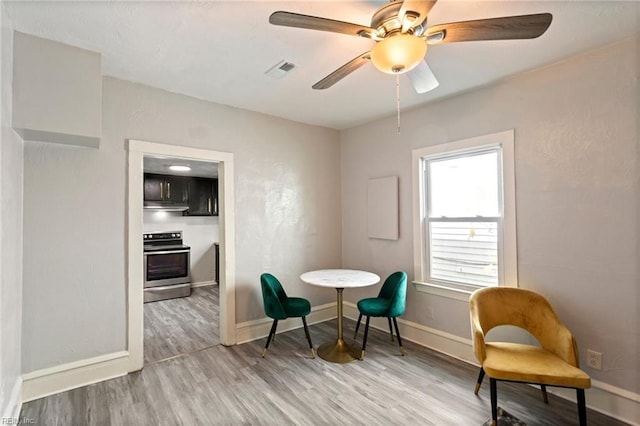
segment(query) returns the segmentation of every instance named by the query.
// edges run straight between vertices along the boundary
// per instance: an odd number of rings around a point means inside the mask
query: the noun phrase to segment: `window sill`
[[[454,288],[438,284],[412,281],[417,291],[438,296],[461,301],[468,303],[470,295],[473,291]]]

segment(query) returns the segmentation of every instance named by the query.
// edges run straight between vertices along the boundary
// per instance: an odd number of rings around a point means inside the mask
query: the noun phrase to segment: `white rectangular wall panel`
[[[381,178],[369,179],[367,189],[367,226],[369,238],[373,238],[393,240],[397,240],[399,236],[398,205],[398,176],[390,176]]]

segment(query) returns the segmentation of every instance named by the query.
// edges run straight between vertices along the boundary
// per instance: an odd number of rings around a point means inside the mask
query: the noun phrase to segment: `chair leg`
[[[497,426],[497,380],[490,377],[490,388],[491,408],[492,422],[492,426]]]
[[[586,410],[585,391],[584,389],[576,389],[577,393],[577,400],[579,416],[579,426],[587,426],[587,414]]]
[[[262,355],[263,359],[265,357],[267,350],[275,334],[278,322],[278,320],[274,319],[265,347],[263,350]]]
[[[394,340],[393,330],[392,326],[392,322],[390,317],[387,317],[388,321],[389,331],[390,329],[391,342],[395,341]]]
[[[360,361],[361,360],[363,360],[365,356],[365,351],[368,333],[369,328],[370,316],[367,316],[366,319],[362,348]]]
[[[476,395],[478,395],[480,389],[485,373],[484,369],[481,366],[474,393]]]
[[[359,330],[360,325],[362,317],[363,316],[362,313],[360,313],[358,318],[354,334],[354,340],[356,339],[358,330]]]
[[[399,345],[401,353],[404,357],[405,353],[405,351],[403,347],[401,338],[396,318],[394,316],[393,321],[395,327],[397,338]]]
[[[543,400],[544,403],[546,404],[550,403],[548,401],[548,396],[546,388],[546,386],[542,384],[541,387],[542,394]]]
[[[306,337],[308,341],[310,349],[311,349],[312,357],[315,358],[315,350],[312,343],[305,316],[301,316],[302,320]]]

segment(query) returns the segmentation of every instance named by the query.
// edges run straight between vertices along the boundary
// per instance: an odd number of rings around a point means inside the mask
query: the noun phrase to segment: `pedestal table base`
[[[360,349],[350,347],[342,338],[334,342],[331,342],[320,345],[317,350],[318,355],[324,360],[337,363],[348,363],[359,359]]]

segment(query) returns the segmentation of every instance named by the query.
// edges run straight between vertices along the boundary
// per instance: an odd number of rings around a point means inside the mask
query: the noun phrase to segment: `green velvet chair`
[[[301,317],[306,335],[313,358],[315,358],[315,353],[306,321],[306,316],[310,313],[311,307],[310,302],[304,298],[288,297],[279,280],[274,275],[267,273],[261,274],[261,285],[265,312],[267,316],[274,320],[264,349],[262,355],[264,359],[268,348],[275,335],[278,323],[278,321],[291,317]]]
[[[355,340],[363,315],[366,316],[365,328],[362,346],[361,359],[364,359],[370,319],[372,317],[387,317],[392,342],[393,338],[392,320],[395,327],[397,338],[402,356],[405,354],[396,318],[405,313],[406,303],[407,273],[399,271],[392,274],[386,279],[377,297],[363,299],[358,302],[357,306],[360,312],[354,335]]]
[[[477,396],[485,373],[489,377],[492,418],[492,424],[497,425],[497,381],[504,381],[536,384],[541,385],[544,403],[548,403],[546,385],[576,389],[579,423],[582,426],[587,424],[586,415],[585,390],[591,386],[590,377],[579,368],[579,359],[577,345],[574,337],[557,316],[549,303],[542,295],[526,289],[502,287],[490,287],[477,290],[470,296],[470,308],[471,324],[474,352],[481,366],[475,390]],[[504,325],[511,325],[524,329],[536,338],[540,346],[506,342],[486,341],[485,336],[492,328]]]

